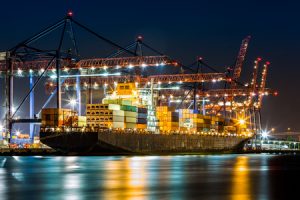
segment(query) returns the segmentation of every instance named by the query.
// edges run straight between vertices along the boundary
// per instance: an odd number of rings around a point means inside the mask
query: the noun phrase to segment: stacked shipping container
[[[158,122],[158,126],[157,128],[163,133],[171,132],[175,131],[179,131],[179,113],[177,112],[175,112],[175,108],[166,106],[159,106],[157,107],[156,108],[156,115]]]
[[[146,123],[147,125],[147,109],[129,105],[132,102],[129,100],[120,100],[121,105],[117,104],[88,104],[86,109],[87,115],[87,124],[92,127],[109,128],[143,129],[147,129]]]
[[[78,116],[76,112],[71,110],[72,109],[66,109],[48,108],[44,108],[46,109],[42,109],[42,114],[41,112],[42,118],[42,126],[45,127],[49,126],[50,127],[72,126],[72,120],[74,116]]]

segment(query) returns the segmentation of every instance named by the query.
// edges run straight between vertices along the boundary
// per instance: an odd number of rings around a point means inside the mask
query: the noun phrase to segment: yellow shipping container
[[[134,93],[135,91],[136,93],[136,87],[135,83],[118,83],[116,91],[118,95],[133,95]]]
[[[146,129],[147,127],[147,125],[145,124],[137,124],[137,129]]]

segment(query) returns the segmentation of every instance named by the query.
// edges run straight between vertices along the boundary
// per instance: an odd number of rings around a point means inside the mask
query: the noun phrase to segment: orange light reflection
[[[233,171],[232,184],[232,188],[231,195],[232,193],[231,199],[234,200],[246,200],[251,199],[250,181],[249,172],[249,165],[248,160],[249,158],[245,156],[238,156],[235,165],[234,163]]]

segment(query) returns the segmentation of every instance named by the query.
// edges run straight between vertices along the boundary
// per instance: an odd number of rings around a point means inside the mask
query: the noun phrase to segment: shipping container
[[[118,104],[109,104],[108,107],[109,110],[120,110],[121,108],[122,107]]]
[[[125,116],[128,117],[135,117],[136,118],[137,117],[137,113],[135,112],[129,111],[125,111]]]
[[[133,123],[137,123],[137,118],[133,117],[125,117],[125,122],[128,123],[126,122]]]
[[[147,124],[137,124],[137,129],[147,129]]]
[[[137,128],[137,124],[135,123],[125,123],[125,128],[128,129],[136,129]]]
[[[147,124],[147,119],[145,118],[137,118],[137,123],[142,124]]]
[[[132,102],[133,101],[124,99],[121,101],[121,105],[126,105],[131,106],[132,104]]]
[[[147,115],[148,117],[147,113],[138,113],[137,117],[139,118],[143,118],[147,119]]]
[[[115,116],[114,114],[113,118],[113,122],[124,122],[124,116]]]
[[[148,109],[147,108],[139,107],[137,109],[138,114],[139,113],[147,113],[148,111]]]
[[[125,126],[124,122],[113,122],[112,127],[113,128],[123,128],[121,129],[125,128]]]
[[[125,112],[122,110],[113,110],[113,116],[125,116]]]

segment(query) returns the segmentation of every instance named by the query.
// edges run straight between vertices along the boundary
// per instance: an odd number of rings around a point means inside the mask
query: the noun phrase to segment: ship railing
[[[78,127],[80,126],[73,126],[71,127],[65,126],[61,127],[41,127],[40,131],[43,132],[50,132],[58,134],[67,133],[83,133],[81,134],[90,133],[118,133],[137,134],[155,134],[154,132],[146,130],[125,129],[117,129],[98,127],[84,126]],[[246,135],[242,135],[231,133],[227,133],[209,132],[205,132],[187,133],[183,133],[176,131],[178,132],[164,132],[159,134],[170,135],[200,135],[210,137],[208,136],[221,137],[236,137],[249,138],[252,136]]]

